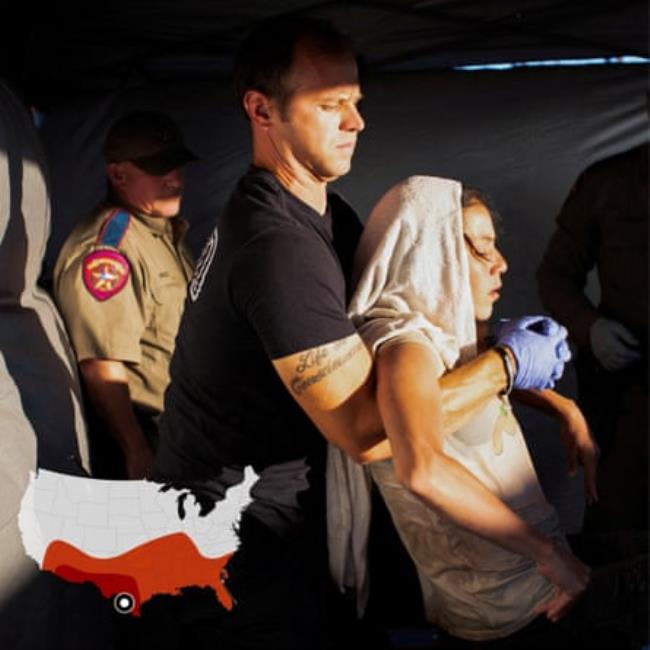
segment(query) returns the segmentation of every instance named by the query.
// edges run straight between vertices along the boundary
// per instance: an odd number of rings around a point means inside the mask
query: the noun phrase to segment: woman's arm
[[[470,361],[447,372],[439,378],[438,383],[441,393],[443,412],[442,421],[444,433],[452,433],[458,430],[490,400],[506,387],[508,378],[505,372],[503,360],[497,351],[489,349]],[[513,358],[513,368],[515,363]]]
[[[445,433],[452,433],[460,428],[507,385],[507,378],[503,362],[499,354],[493,350],[488,350],[474,359],[444,374],[438,381],[434,381],[435,388],[439,392],[442,411],[442,426]],[[366,463],[387,459],[392,456],[391,446],[386,439],[366,449],[363,454],[353,457],[357,462]],[[434,363],[431,367],[431,378],[433,381],[438,374]],[[399,343],[388,343],[382,350],[394,345],[405,345],[403,341]],[[411,343],[419,349],[428,349],[420,344]]]
[[[588,425],[580,409],[574,401],[561,395],[553,390],[541,390],[513,391],[512,396],[519,402],[536,409],[558,420],[560,427],[561,441],[565,449],[570,475],[574,475],[577,469],[578,462],[582,462],[584,469],[585,497],[588,503],[595,503],[598,499],[596,480],[597,468],[600,451],[590,432]]]
[[[442,443],[444,437],[441,393],[437,378],[435,358],[429,348],[416,343],[405,342],[383,347],[378,352],[376,361],[378,405],[392,449],[396,479],[407,489],[458,525],[503,547],[531,558],[536,562],[539,571],[559,588],[556,599],[562,599],[562,611],[585,590],[589,580],[589,569],[573,556],[536,531],[510,509],[465,468],[443,452]]]

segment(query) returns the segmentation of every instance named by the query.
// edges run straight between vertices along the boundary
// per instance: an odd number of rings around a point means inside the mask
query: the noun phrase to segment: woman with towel
[[[378,401],[394,458],[369,465],[367,469],[379,488],[404,543],[418,570],[427,618],[458,639],[480,642],[508,638],[515,643],[566,638],[567,630],[579,629],[578,617],[591,619],[602,604],[603,589],[589,588],[572,614],[570,627],[551,625],[565,615],[589,582],[589,570],[575,557],[576,587],[572,592],[558,591],[537,561],[489,542],[441,513],[440,491],[455,484],[435,461],[441,452],[475,475],[494,494],[555,547],[571,553],[560,527],[556,512],[543,496],[523,436],[505,393],[490,400],[461,430],[445,434],[440,406],[438,378],[458,364],[468,361],[485,345],[486,325],[498,297],[506,262],[497,248],[491,214],[480,194],[464,191],[458,182],[430,177],[412,177],[392,188],[378,203],[367,222],[355,259],[357,286],[350,305],[351,316],[376,359]],[[361,594],[365,577],[364,530],[353,530],[368,517],[354,511],[365,503],[355,480],[333,481],[341,456],[331,449],[329,498],[341,499],[341,485],[352,486],[352,532],[347,538],[336,523],[335,507],[329,507],[333,569],[352,563]],[[549,390],[532,393],[528,400],[559,418],[569,445],[585,465],[586,497],[596,499],[595,468],[598,452],[576,404]],[[352,557],[340,563],[341,546],[352,549]],[[638,598],[621,605],[630,612]],[[473,504],[467,501],[465,516],[471,517]]]

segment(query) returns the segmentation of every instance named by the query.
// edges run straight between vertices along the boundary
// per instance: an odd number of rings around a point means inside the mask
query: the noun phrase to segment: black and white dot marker
[[[123,614],[129,614],[134,610],[135,606],[135,598],[130,594],[126,592],[122,592],[117,594],[113,597],[113,604],[114,608],[118,613]]]

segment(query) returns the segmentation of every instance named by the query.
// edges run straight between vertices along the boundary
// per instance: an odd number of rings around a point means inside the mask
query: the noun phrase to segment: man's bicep
[[[128,384],[128,377],[126,368],[123,362],[109,359],[100,359],[94,358],[92,359],[86,359],[79,362],[79,366],[82,376],[87,384],[120,383]]]
[[[359,463],[388,457],[389,453],[382,446],[385,437],[380,417],[376,406],[372,359],[360,337],[355,333],[336,341],[273,360],[273,364],[286,388],[327,440],[337,446]]]
[[[283,357],[272,361],[273,365],[290,394],[313,420],[318,414],[336,410],[347,402],[369,379],[372,367],[372,358],[358,334],[351,334],[345,338]]]

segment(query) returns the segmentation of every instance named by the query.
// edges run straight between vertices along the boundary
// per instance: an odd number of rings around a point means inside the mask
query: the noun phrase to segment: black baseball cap
[[[161,112],[153,111],[136,111],[119,118],[110,128],[104,144],[104,154],[107,162],[130,162],[151,175],[162,175],[187,163],[198,159],[196,155],[186,147],[181,130],[171,117]]]

